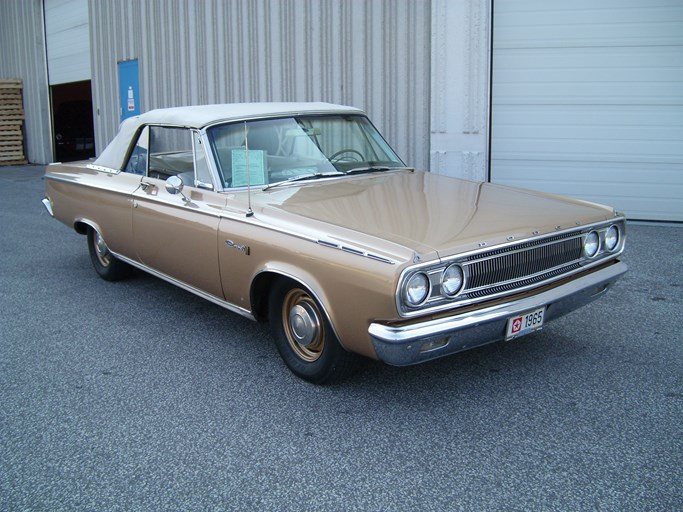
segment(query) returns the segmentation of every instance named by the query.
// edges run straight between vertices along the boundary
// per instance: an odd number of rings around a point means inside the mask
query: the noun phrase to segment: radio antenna
[[[251,205],[251,191],[250,176],[249,157],[248,136],[247,123],[248,122],[244,121],[245,147],[246,169],[247,176],[248,194],[248,210],[246,216],[250,217],[254,215]]]

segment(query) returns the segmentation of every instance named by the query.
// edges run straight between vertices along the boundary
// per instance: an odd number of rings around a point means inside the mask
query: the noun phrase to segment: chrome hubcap
[[[295,305],[290,311],[289,316],[290,327],[293,336],[299,345],[306,347],[310,346],[314,342],[318,335],[320,326],[315,312],[310,304],[304,303]]]
[[[111,256],[108,247],[99,233],[95,231],[94,236],[94,241],[95,251],[99,261],[104,266],[109,265]]]
[[[313,362],[319,359],[324,349],[324,328],[320,312],[313,298],[306,292],[300,289],[293,289],[288,292],[283,300],[282,311],[283,325],[288,342],[295,354],[306,362]]]

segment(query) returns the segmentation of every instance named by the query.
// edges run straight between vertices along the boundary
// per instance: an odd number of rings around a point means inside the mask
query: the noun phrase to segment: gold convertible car
[[[407,168],[360,109],[322,103],[259,103],[198,106],[154,110],[122,122],[118,135],[95,161],[47,167],[45,206],[52,216],[86,236],[94,270],[105,280],[121,279],[135,266],[248,318],[269,321],[278,352],[293,373],[311,382],[324,383],[347,377],[359,355],[398,365],[415,364],[499,340],[509,340],[540,329],[546,323],[598,298],[627,271],[619,257],[625,245],[625,218],[608,207],[549,194],[451,178]]]

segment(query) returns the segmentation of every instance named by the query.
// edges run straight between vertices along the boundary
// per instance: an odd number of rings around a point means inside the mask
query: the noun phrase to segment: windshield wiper
[[[267,185],[266,187],[262,189],[264,191],[290,183],[299,181],[310,180],[328,177],[342,176],[345,174],[341,172],[328,172],[324,173],[318,172],[313,173],[308,173],[294,176],[282,181]]]
[[[414,168],[410,167],[400,166],[388,166],[372,165],[349,169],[343,173],[347,175],[367,173],[388,171],[395,170],[405,170],[414,171]]]

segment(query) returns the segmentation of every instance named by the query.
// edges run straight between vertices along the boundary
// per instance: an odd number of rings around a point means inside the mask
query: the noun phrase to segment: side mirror
[[[165,187],[168,193],[172,195],[180,194],[184,202],[190,202],[190,199],[183,194],[182,191],[184,187],[182,180],[177,176],[172,176],[167,179],[165,183]]]

